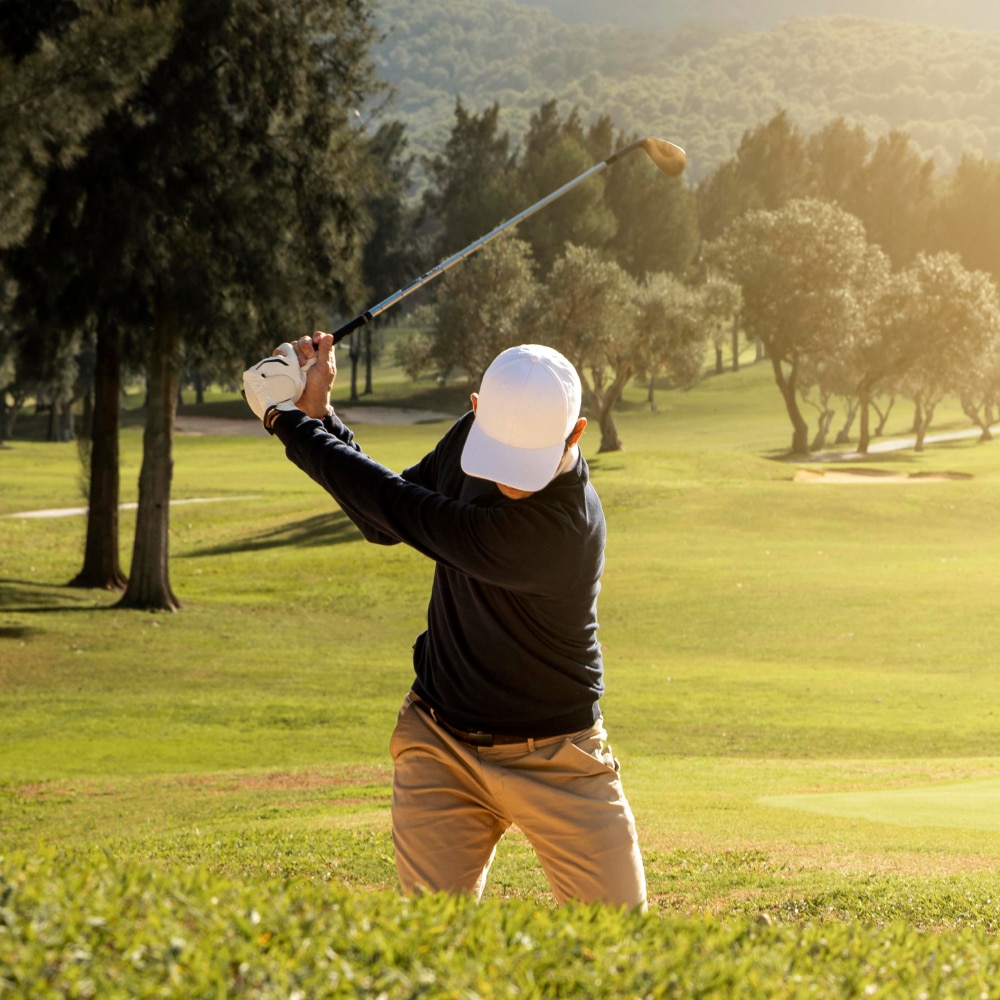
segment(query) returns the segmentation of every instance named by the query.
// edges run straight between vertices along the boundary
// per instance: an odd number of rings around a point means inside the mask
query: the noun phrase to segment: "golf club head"
[[[669,177],[677,177],[684,171],[686,164],[686,153],[678,146],[664,139],[653,137],[647,137],[641,140],[641,146],[658,169]]]

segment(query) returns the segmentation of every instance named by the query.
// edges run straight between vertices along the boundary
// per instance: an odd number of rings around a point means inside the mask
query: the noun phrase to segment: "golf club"
[[[639,148],[643,149],[657,168],[669,177],[677,177],[682,173],[686,164],[686,155],[683,149],[663,138],[645,137],[630,143],[556,190],[498,226],[488,233],[446,259],[402,289],[395,292],[365,312],[357,316],[333,332],[332,337],[335,344],[357,329],[367,324],[386,310],[430,282],[510,228],[516,225],[592,176],[602,171],[613,163]]]

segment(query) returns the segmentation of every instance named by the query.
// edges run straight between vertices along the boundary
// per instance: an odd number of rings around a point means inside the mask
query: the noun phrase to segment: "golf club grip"
[[[354,331],[370,322],[374,317],[371,311],[366,312],[355,317],[347,323],[337,329],[332,334],[333,342],[334,346]],[[313,344],[314,349],[319,350],[319,345],[314,339]]]
[[[355,330],[367,324],[373,319],[373,315],[370,310],[360,314],[333,332],[333,343],[337,344]]]

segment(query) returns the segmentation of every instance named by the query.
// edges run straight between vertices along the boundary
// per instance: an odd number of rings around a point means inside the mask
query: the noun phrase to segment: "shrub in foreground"
[[[869,926],[852,922],[776,922],[642,915],[596,906],[540,908],[522,900],[474,902],[438,895],[406,900],[392,893],[365,894],[307,881],[236,882],[197,867],[164,868],[98,853],[82,856],[47,851],[0,858],[0,997],[205,997],[304,998],[327,997],[738,997],[987,997],[1000,979],[1000,941],[976,928],[929,934],[902,922]]]

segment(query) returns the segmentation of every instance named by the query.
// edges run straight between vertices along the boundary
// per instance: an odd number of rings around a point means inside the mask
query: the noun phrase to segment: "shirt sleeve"
[[[401,539],[380,529],[364,516],[363,512],[338,501],[343,511],[360,531],[366,540],[375,544],[390,545],[398,544]],[[347,447],[361,454],[360,446],[355,440],[353,432],[343,422],[331,407],[328,413],[321,422],[324,430]],[[313,478],[311,471],[307,468],[299,466]]]
[[[557,523],[560,516],[536,496],[489,506],[453,499],[423,485],[434,480],[434,452],[401,476],[377,463],[339,433],[332,433],[326,426],[301,414],[287,412],[276,420],[273,429],[285,446],[288,458],[331,494],[371,541],[391,539],[406,543],[431,558],[475,578],[513,590],[540,593],[557,592],[565,584],[566,558],[576,559],[574,547],[567,545],[567,525]]]

